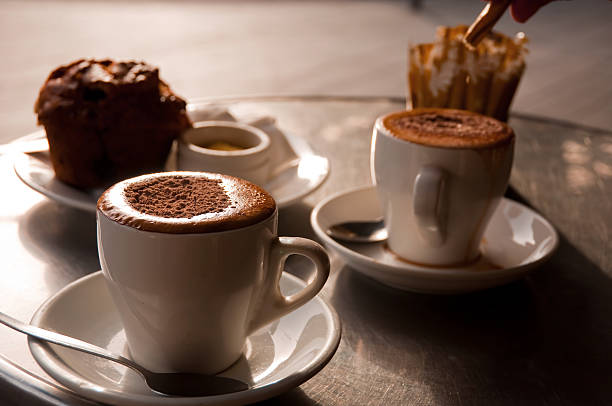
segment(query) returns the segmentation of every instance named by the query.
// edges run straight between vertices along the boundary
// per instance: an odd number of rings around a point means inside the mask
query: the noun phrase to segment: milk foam
[[[510,142],[514,137],[513,130],[504,123],[491,117],[463,110],[436,108],[419,108],[410,110],[393,113],[382,118],[382,126],[394,137],[407,141],[430,146],[452,148],[486,148]]]
[[[196,233],[226,231],[245,227],[265,220],[275,212],[276,206],[273,198],[265,191],[258,186],[241,179],[225,175],[200,172],[166,172],[140,176],[117,183],[104,192],[98,201],[97,207],[99,213],[118,223],[141,230],[166,233]],[[196,198],[204,200],[197,206],[204,209],[199,211],[172,211],[172,206],[180,207],[181,203],[190,204],[187,200]],[[175,180],[179,183],[175,189],[177,194],[162,192],[156,187],[170,180]],[[147,208],[147,199],[143,199],[142,204],[134,203],[136,195],[143,192],[154,199]],[[180,181],[200,189],[192,193],[183,193],[187,188],[181,188]],[[159,209],[165,201],[170,209],[165,212]],[[208,187],[202,185],[214,185],[218,187]]]

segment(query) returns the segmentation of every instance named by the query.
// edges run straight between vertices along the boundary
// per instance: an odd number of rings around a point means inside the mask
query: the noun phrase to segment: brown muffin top
[[[271,195],[258,186],[242,179],[226,175],[198,172],[167,172],[163,173],[145,175],[120,182],[105,191],[98,201],[97,207],[99,212],[110,219],[124,225],[147,231],[167,233],[197,233],[226,231],[240,228],[255,224],[266,219],[276,211],[276,204]]]
[[[60,66],[51,73],[41,89],[34,109],[38,116],[39,123],[44,124],[46,119],[59,109],[72,108],[88,109],[104,107],[104,105],[115,102],[120,99],[127,100],[138,97],[141,104],[155,103],[165,105],[173,110],[179,111],[185,109],[186,102],[173,94],[168,87],[159,77],[159,72],[157,68],[143,62],[81,59],[64,66]],[[134,108],[140,108],[137,104]]]
[[[383,126],[395,137],[419,144],[441,147],[460,148],[487,148],[508,141],[513,138],[514,134],[511,128],[505,124],[493,118],[469,111],[463,110],[436,108],[419,108],[411,110],[393,113],[383,118]]]

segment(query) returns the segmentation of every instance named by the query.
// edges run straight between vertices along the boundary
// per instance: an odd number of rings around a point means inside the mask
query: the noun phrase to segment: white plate
[[[315,298],[292,313],[263,328],[248,338],[244,357],[220,375],[239,379],[244,382],[252,382],[246,391],[206,397],[166,397],[152,392],[135,372],[115,363],[77,351],[35,340],[29,340],[30,351],[42,368],[57,381],[86,398],[110,404],[146,406],[169,405],[232,405],[256,402],[279,394],[304,382],[320,371],[332,357],[339,343],[341,331],[339,319],[327,303],[319,297]],[[101,272],[97,272],[80,279],[65,287],[39,308],[32,320],[33,324],[87,341],[116,353],[127,355],[124,332]],[[285,272],[281,279],[281,288],[285,294],[297,292],[305,286],[305,282]]]
[[[328,177],[330,170],[329,162],[327,158],[315,154],[307,142],[303,139],[289,134],[284,134],[298,158],[292,165],[281,168],[273,169],[274,176],[263,186],[274,198],[279,208],[286,207],[299,201],[316,190]],[[65,205],[84,210],[95,212],[97,199],[104,190],[100,189],[90,190],[83,190],[72,187],[56,179],[47,151],[30,154],[15,154],[14,168],[17,175],[26,185],[49,198]],[[39,131],[23,137],[14,141],[15,143],[45,137],[44,131]]]
[[[386,249],[385,243],[351,243],[341,242],[331,238],[325,232],[332,224],[348,221],[370,220],[381,216],[381,209],[375,188],[371,186],[337,194],[319,203],[314,209],[311,215],[311,223],[316,233],[326,246],[338,254],[349,265],[358,271],[389,286],[399,289],[423,293],[448,294],[462,293],[480,290],[504,284],[520,278],[544,262],[552,255],[558,244],[558,236],[553,226],[543,217],[529,208],[517,202],[504,198],[495,212],[486,230],[480,247],[482,256],[479,261],[465,266],[449,268],[424,267],[402,261]]]

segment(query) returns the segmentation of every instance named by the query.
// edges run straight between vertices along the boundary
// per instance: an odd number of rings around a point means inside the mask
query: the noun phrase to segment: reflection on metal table
[[[561,236],[559,248],[550,261],[523,279],[504,286],[464,295],[423,295],[391,289],[354,271],[332,253],[332,275],[321,295],[335,307],[343,324],[343,336],[338,351],[328,365],[308,382],[273,399],[269,403],[341,405],[370,404],[519,404],[523,403],[604,404],[612,398],[608,369],[612,361],[612,257],[612,218],[612,132],[524,115],[513,115],[510,121],[518,137],[509,197],[529,205],[553,223]],[[0,208],[0,227],[3,282],[0,288],[1,311],[26,321],[45,300],[67,284],[99,269],[94,215],[52,201],[26,187],[14,174],[11,154],[0,156],[0,186],[4,193]],[[259,97],[193,101],[229,106],[232,110],[268,114],[276,118],[280,128],[308,142],[314,152],[330,158],[331,174],[321,188],[300,202],[280,210],[279,234],[316,238],[308,220],[312,206],[333,193],[370,184],[369,153],[372,123],[378,115],[403,108],[405,102],[398,98],[313,96],[309,97]],[[42,371],[29,352],[25,336],[3,327],[0,331],[0,398],[3,404],[88,404],[92,403],[63,388]],[[288,271],[304,278],[310,268],[299,260],[289,261]]]

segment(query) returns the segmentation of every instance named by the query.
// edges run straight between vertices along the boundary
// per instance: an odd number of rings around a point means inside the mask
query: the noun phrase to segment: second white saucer
[[[550,258],[558,244],[558,236],[553,226],[543,217],[529,208],[517,202],[504,198],[495,212],[485,232],[481,245],[481,258],[477,262],[464,266],[448,268],[440,268],[421,266],[403,261],[389,251],[384,243],[349,243],[336,240],[327,235],[326,231],[329,226],[340,222],[369,220],[381,217],[382,213],[376,191],[373,185],[336,194],[319,203],[311,213],[311,223],[317,235],[329,249],[335,252],[352,268],[386,285],[399,289],[422,293],[451,294],[471,292],[505,284],[520,278]]]

